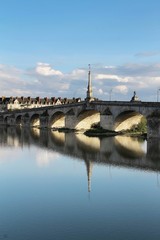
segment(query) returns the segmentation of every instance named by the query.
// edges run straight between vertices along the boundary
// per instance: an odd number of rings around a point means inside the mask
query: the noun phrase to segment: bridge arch
[[[65,127],[65,115],[62,111],[58,111],[54,113],[50,118],[49,123],[49,127],[54,128],[61,128]]]
[[[83,110],[78,114],[77,119],[75,123],[75,127],[73,128],[78,129],[90,129],[92,126],[100,123],[100,112],[96,110]]]
[[[33,127],[39,127],[40,125],[40,118],[39,114],[35,113],[37,114],[33,114],[30,118],[30,126]]]
[[[36,128],[31,128],[33,129],[30,129],[29,133],[31,137],[31,140],[36,141],[40,139],[40,129]]]
[[[14,125],[15,123],[15,115],[13,114],[9,115],[8,115],[4,117],[4,124],[9,125]]]
[[[16,125],[20,125],[18,126],[22,125],[22,115],[18,115],[17,117],[16,115],[15,121]]]
[[[114,125],[114,130],[119,132],[120,131],[126,130],[130,129],[139,124],[144,116],[140,113],[133,110],[127,110],[122,112],[115,118]]]

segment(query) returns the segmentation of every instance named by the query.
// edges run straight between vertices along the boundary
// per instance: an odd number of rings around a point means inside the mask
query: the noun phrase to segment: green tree
[[[140,122],[140,123],[135,126],[133,126],[135,127],[131,129],[134,131],[143,133],[147,133],[147,121],[145,117],[142,117],[141,121]]]

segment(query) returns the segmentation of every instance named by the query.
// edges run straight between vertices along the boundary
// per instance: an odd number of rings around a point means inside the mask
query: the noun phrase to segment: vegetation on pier
[[[97,124],[92,125],[92,128],[84,132],[85,135],[90,136],[96,136],[94,137],[99,136],[115,136],[120,133],[118,133],[118,132],[110,130],[103,129],[102,126],[101,128],[99,123]]]
[[[139,136],[146,137],[147,135],[147,121],[145,117],[142,117],[141,121],[139,121],[141,122],[135,125],[130,129],[125,131],[122,131],[123,134],[133,136]]]
[[[103,129],[99,124],[96,124],[92,126],[92,128],[86,131],[85,132],[84,134],[88,136],[113,136],[120,135],[137,136],[141,136],[146,137],[147,133],[147,122],[145,117],[143,117],[140,123],[135,125],[130,129],[126,130],[123,130],[119,132],[108,130]]]

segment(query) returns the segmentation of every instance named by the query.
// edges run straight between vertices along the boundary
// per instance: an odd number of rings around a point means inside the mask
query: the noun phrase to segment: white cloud
[[[58,76],[62,76],[63,75],[62,72],[61,72],[57,70],[53,70],[55,69],[51,68],[50,64],[46,63],[38,63],[36,69],[35,68],[36,73],[44,76],[56,76],[54,75]]]
[[[117,67],[115,66],[105,66],[106,69],[115,69]]]
[[[46,63],[37,63],[36,67],[31,69],[26,70],[26,74],[30,79],[35,86],[37,96],[46,96],[51,97],[55,96],[59,97],[59,94],[67,92],[69,88],[70,84],[70,80],[65,81],[65,74],[58,70],[55,70],[50,64]]]
[[[1,64],[0,65],[0,91],[1,95],[6,96],[16,96],[16,93],[17,89],[21,88],[21,92],[22,91],[25,85],[25,82],[22,77],[23,73],[23,71],[14,67]]]
[[[119,93],[123,94],[127,94],[128,90],[127,86],[125,85],[119,85],[115,87],[113,91]]]
[[[103,94],[104,93],[102,89],[98,89],[99,94]]]
[[[85,79],[86,77],[86,70],[82,69],[76,69],[74,70],[69,74],[66,75],[71,78],[73,80]]]
[[[0,79],[4,79],[6,81],[12,82],[16,83],[20,81],[20,76],[22,72],[22,71],[11,66],[4,65],[0,64]]]
[[[46,97],[44,96],[53,97],[81,97],[82,99],[86,97],[86,93],[88,81],[88,68],[84,69],[75,69],[68,73],[64,73],[58,69],[56,69],[48,63],[37,63],[36,66],[31,69],[23,70],[10,66],[0,64],[0,89],[1,95],[10,96],[35,96]],[[152,99],[154,102],[156,92],[160,87],[160,63],[152,64],[134,64],[132,63],[119,66],[109,66],[92,68],[92,76],[93,96],[97,97],[104,100],[111,90],[112,89],[115,94],[114,95],[115,100],[122,99],[129,100],[134,90],[142,100]]]
[[[118,82],[128,82],[128,81],[127,77],[122,77],[115,75],[102,74],[98,74],[95,78],[98,80],[108,80],[106,79],[116,80]]]

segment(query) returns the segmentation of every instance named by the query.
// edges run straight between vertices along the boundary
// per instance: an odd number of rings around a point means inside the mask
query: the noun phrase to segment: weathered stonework
[[[156,110],[157,111],[155,111],[150,115],[147,117],[147,124],[148,134],[148,138],[160,138],[160,112]]]
[[[54,106],[49,106],[42,108],[25,109],[21,110],[10,111],[2,112],[0,116],[0,125],[20,125],[24,127],[28,127],[53,128],[58,128],[83,129],[85,130],[91,128],[95,124],[100,124],[101,127],[108,130],[114,130],[119,131],[130,128],[135,124],[136,125],[143,115],[147,118],[148,132],[148,138],[156,137],[160,138],[160,115],[159,113],[160,103],[156,103],[136,102],[120,102],[98,101],[92,101],[90,102],[82,101],[78,103],[65,104]]]

